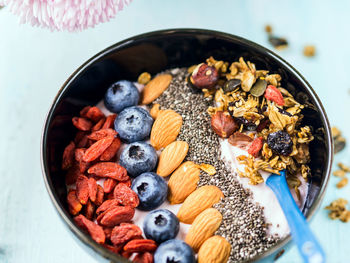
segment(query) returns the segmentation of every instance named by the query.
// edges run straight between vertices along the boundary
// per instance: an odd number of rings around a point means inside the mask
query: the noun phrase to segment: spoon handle
[[[266,184],[272,189],[276,196],[287,220],[291,231],[292,237],[297,246],[300,253],[305,263],[325,263],[325,254],[322,248],[316,239],[309,226],[304,216],[295,202],[291,194],[287,184],[284,170],[281,175],[272,175],[267,179]]]

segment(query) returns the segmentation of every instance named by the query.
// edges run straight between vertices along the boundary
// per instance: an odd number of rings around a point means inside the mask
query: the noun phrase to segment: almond
[[[212,207],[216,203],[220,201],[220,199],[224,197],[223,193],[221,191],[218,187],[210,185],[206,185],[200,187],[188,196],[185,200],[183,204],[178,212],[177,216],[180,221],[187,224],[191,224],[198,215],[207,208]]]
[[[151,109],[150,112],[151,117],[154,119],[156,119],[158,115],[161,111],[160,109],[160,105],[158,104],[154,104]]]
[[[185,242],[192,247],[195,252],[197,252],[201,246],[208,238],[212,236],[219,227],[221,223],[222,219],[221,213],[217,210],[213,208],[208,208],[202,212],[196,217],[191,226],[185,238]]]
[[[196,188],[199,180],[200,170],[197,165],[190,161],[187,161],[179,166],[174,172],[171,176],[168,182],[168,199],[171,204],[179,204],[183,202]]]
[[[155,100],[157,98],[167,89],[170,84],[172,77],[170,74],[162,74],[157,76],[149,82],[147,84],[144,88],[143,90],[142,97],[142,104],[148,104]]]
[[[231,245],[230,244],[224,237],[218,236],[214,236],[206,240],[200,248],[198,254],[198,263],[226,263],[228,260],[230,253],[231,249]]]
[[[157,174],[163,177],[165,177],[171,174],[182,162],[186,156],[189,148],[188,143],[183,141],[176,141],[171,143],[167,146],[165,148],[161,153],[159,157],[159,161],[157,169]]]
[[[176,139],[180,131],[183,121],[181,115],[172,110],[162,110],[158,115],[156,119],[153,124],[151,132],[150,141],[152,146],[157,150],[165,147]]]

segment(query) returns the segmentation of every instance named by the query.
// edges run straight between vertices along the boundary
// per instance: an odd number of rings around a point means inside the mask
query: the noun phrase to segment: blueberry
[[[131,82],[126,80],[121,80],[111,85],[108,89],[105,95],[104,99],[104,103],[107,109],[111,111],[111,112],[118,113],[122,111],[123,109],[128,107],[137,105],[140,97],[138,90],[135,85]]]
[[[115,129],[118,133],[121,139],[125,142],[130,143],[138,141],[142,141],[148,137],[152,128],[153,120],[149,113],[144,109],[140,107],[134,106],[132,107],[126,108],[119,114],[115,120],[114,125],[115,125]]]
[[[143,227],[144,232],[147,238],[151,239],[155,241],[159,244],[165,241],[170,239],[174,239],[178,233],[179,229],[179,221],[175,214],[170,211],[166,209],[160,209],[152,211],[148,214],[144,220]]]
[[[154,255],[154,263],[168,263],[172,262],[181,263],[194,263],[196,262],[194,253],[191,247],[181,240],[171,239],[161,244],[157,249]]]
[[[141,174],[145,172],[149,172],[153,170],[156,166],[158,157],[156,152],[154,148],[147,143],[143,142],[135,142],[128,145],[121,153],[119,162],[121,166],[123,166],[131,177],[136,177]]]
[[[161,177],[155,173],[151,172],[147,172],[140,175],[133,180],[131,188],[137,193],[140,201],[138,208],[141,210],[149,211],[156,208],[162,204],[165,200],[167,196],[168,187],[166,181]]]
[[[270,148],[274,152],[281,155],[286,156],[290,154],[292,152],[293,148],[293,142],[291,138],[287,132],[280,130],[276,132],[274,132],[269,134],[267,138],[267,143]]]

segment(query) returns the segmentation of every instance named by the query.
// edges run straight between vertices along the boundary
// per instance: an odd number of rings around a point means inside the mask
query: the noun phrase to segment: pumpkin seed
[[[228,80],[224,85],[224,92],[226,93],[234,91],[237,87],[241,85],[241,80],[237,79],[230,79],[232,80]]]
[[[251,94],[256,97],[259,97],[263,95],[266,89],[267,85],[267,81],[263,79],[259,79],[253,86],[250,91]]]

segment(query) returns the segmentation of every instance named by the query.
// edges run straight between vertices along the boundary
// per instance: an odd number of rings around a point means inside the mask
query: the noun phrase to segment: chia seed
[[[221,225],[215,234],[222,236],[230,242],[231,246],[231,253],[228,262],[238,262],[251,259],[266,250],[278,241],[277,237],[268,236],[266,233],[267,227],[263,213],[263,208],[253,202],[249,191],[245,189],[238,183],[221,158],[221,153],[219,140],[217,135],[211,130],[210,117],[207,112],[207,108],[212,105],[212,101],[205,98],[201,91],[196,90],[188,85],[186,80],[188,72],[186,68],[168,70],[167,72],[173,75],[172,82],[166,91],[152,103],[159,103],[162,109],[172,109],[181,115],[183,119],[183,124],[178,139],[185,141],[189,144],[189,149],[186,160],[195,162],[199,164],[204,163],[213,165],[216,169],[216,174],[212,176],[202,172],[198,186],[207,185],[214,185],[220,188],[225,197],[218,203],[213,206],[222,213],[223,219]]]

